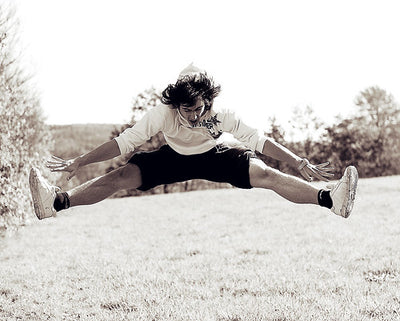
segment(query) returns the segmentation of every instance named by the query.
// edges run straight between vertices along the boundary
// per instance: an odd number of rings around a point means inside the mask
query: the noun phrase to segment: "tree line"
[[[297,120],[292,122],[294,128],[306,134],[304,139],[300,141],[286,141],[285,136],[285,131],[273,118],[270,124],[270,130],[266,133],[298,154],[307,157],[314,163],[319,163],[329,160],[335,167],[336,178],[340,177],[346,166],[353,165],[358,168],[360,177],[372,177],[388,175],[395,175],[400,173],[400,107],[392,95],[385,90],[377,86],[372,86],[360,92],[355,98],[354,110],[351,116],[347,118],[342,118],[338,116],[335,123],[330,125],[325,124],[315,116],[314,111],[308,106],[301,110],[295,110],[294,117]],[[314,134],[319,132],[318,136]]]

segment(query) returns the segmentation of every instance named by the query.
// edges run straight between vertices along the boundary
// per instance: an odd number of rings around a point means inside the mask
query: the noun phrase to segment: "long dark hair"
[[[208,73],[199,73],[201,74],[186,75],[178,79],[175,84],[170,84],[162,93],[161,102],[174,108],[179,108],[180,105],[187,106],[193,106],[199,98],[202,98],[205,104],[205,109],[207,110],[211,109],[214,98],[218,96],[221,90],[221,85],[215,85],[213,79],[206,74]]]

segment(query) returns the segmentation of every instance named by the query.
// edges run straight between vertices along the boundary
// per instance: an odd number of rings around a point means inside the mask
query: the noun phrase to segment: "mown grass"
[[[356,205],[351,217],[347,220],[331,215],[329,211],[315,206],[291,204],[271,192],[262,190],[217,190],[110,200],[88,207],[74,208],[61,214],[57,218],[41,221],[26,227],[17,234],[0,240],[0,320],[278,320],[400,320],[400,176],[361,180]]]

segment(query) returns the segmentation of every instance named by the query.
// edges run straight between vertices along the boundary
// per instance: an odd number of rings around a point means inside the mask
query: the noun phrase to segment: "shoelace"
[[[52,192],[55,193],[62,191],[60,187],[49,184],[47,180],[41,175],[38,177],[42,184],[46,186],[46,190],[47,189]]]

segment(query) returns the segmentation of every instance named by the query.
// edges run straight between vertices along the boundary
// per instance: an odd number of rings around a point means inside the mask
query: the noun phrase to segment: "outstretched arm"
[[[328,167],[330,163],[328,162],[322,164],[314,165],[310,163],[307,159],[299,157],[288,149],[271,139],[267,139],[264,144],[262,153],[267,156],[271,157],[277,160],[287,162],[292,168],[297,168],[302,176],[308,181],[310,181],[314,178],[321,180],[327,181],[335,175],[332,173],[333,167]]]
[[[76,173],[78,169],[86,165],[93,163],[104,161],[121,155],[119,147],[115,139],[113,139],[101,145],[95,149],[89,152],[74,159],[66,160],[53,156],[50,160],[47,161],[47,167],[53,172],[59,172],[63,171],[71,173],[67,178],[67,180],[71,179]]]
[[[302,158],[298,156],[285,147],[283,146],[271,139],[267,139],[264,144],[264,145],[262,153],[265,155],[277,160],[287,162],[291,167],[296,168],[301,164]]]

